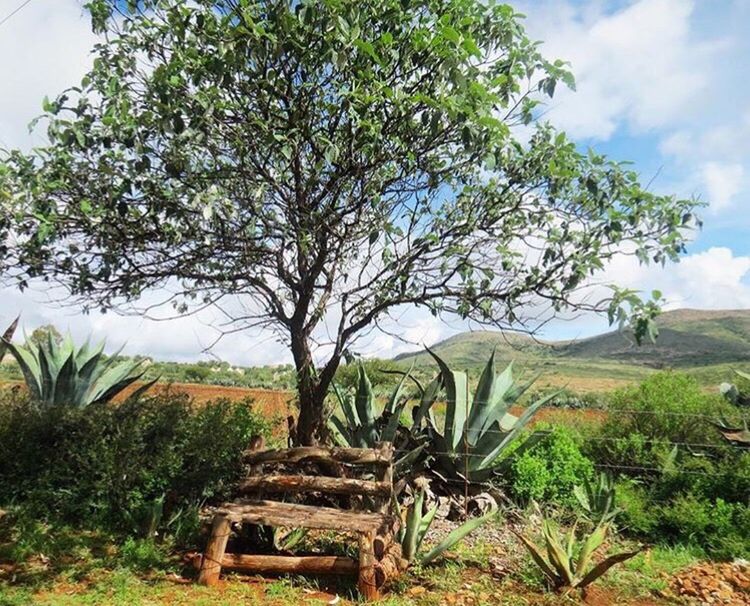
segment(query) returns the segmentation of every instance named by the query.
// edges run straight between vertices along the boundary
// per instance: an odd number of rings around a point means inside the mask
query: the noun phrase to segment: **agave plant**
[[[584,589],[604,574],[613,566],[637,555],[641,550],[619,553],[605,558],[595,565],[590,567],[594,554],[603,544],[611,527],[606,523],[598,524],[582,543],[576,537],[576,524],[571,528],[566,539],[562,534],[559,527],[551,520],[544,518],[542,528],[544,548],[539,547],[524,535],[516,533],[519,538],[554,589],[558,590]]]
[[[344,393],[337,385],[333,384],[333,390],[343,414],[343,419],[333,414],[329,419],[329,425],[334,435],[339,441],[351,447],[372,448],[381,442],[396,442],[399,450],[407,450],[406,454],[395,461],[395,470],[398,475],[416,459],[424,449],[424,445],[415,445],[413,433],[401,423],[401,416],[408,401],[404,391],[405,384],[410,377],[411,369],[404,374],[388,398],[381,412],[377,411],[373,387],[364,367],[361,363],[358,369],[358,385],[355,393]],[[413,424],[413,428],[418,428],[418,424]]]
[[[400,510],[398,503],[394,498],[395,507],[402,520],[397,537],[402,547],[402,557],[411,563],[418,559],[420,563],[426,565],[433,561],[462,540],[469,534],[495,516],[496,511],[492,511],[480,517],[470,519],[447,535],[442,541],[423,556],[418,557],[420,548],[437,512],[438,506],[434,506],[425,513],[424,507],[426,487],[423,482],[419,487],[413,502],[404,514]]]
[[[446,393],[446,412],[442,432],[438,427],[433,415],[428,410],[429,420],[430,450],[438,462],[442,471],[450,478],[465,478],[473,482],[484,482],[509,463],[503,456],[539,408],[557,396],[557,391],[528,405],[520,417],[510,414],[509,409],[532,384],[533,380],[521,386],[514,384],[511,362],[501,374],[496,374],[494,350],[486,365],[474,393],[469,392],[467,372],[453,370],[437,355],[428,349],[440,368],[440,377]],[[539,440],[544,434],[536,433],[529,437],[514,453],[520,454]]]
[[[94,403],[108,401],[143,376],[140,362],[117,362],[115,356],[106,359],[103,354],[104,343],[92,348],[88,341],[77,351],[70,335],[58,344],[50,337],[45,344],[13,345],[8,338],[3,338],[3,342],[19,364],[29,391],[34,399],[47,406],[70,406],[82,408]],[[140,387],[133,395],[137,397],[153,384],[155,380]]]
[[[590,482],[587,477],[582,485],[574,486],[574,495],[586,513],[587,518],[596,524],[607,523],[611,522],[622,510],[615,506],[615,486],[612,477],[602,471],[595,482]]]
[[[750,394],[746,391],[739,388],[736,384],[725,382],[720,385],[719,390],[723,397],[732,404],[738,406],[750,406]],[[742,381],[745,386],[750,382],[750,374],[735,369],[734,372]]]

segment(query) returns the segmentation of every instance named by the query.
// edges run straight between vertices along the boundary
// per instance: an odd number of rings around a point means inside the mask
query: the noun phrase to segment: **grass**
[[[218,606],[235,604],[285,606],[300,604],[327,604],[338,594],[342,604],[357,601],[354,582],[325,578],[295,577],[272,580],[228,575],[217,588],[205,588],[192,582],[180,556],[169,543],[158,545],[149,540],[128,539],[122,542],[109,535],[53,527],[36,522],[5,527],[0,538],[0,606],[18,606],[32,604],[55,606],[81,605],[154,606],[165,604],[200,606]],[[525,604],[544,606],[579,602],[546,592],[541,575],[524,550],[511,543],[506,554],[497,544],[484,541],[479,537],[473,544],[460,544],[448,557],[429,567],[414,566],[395,583],[382,603],[388,606],[424,606],[437,603],[477,606],[488,604],[516,605]],[[598,585],[619,604],[646,596],[655,604],[665,603],[653,597],[655,593],[666,588],[668,576],[700,559],[702,552],[685,548],[655,547],[612,571]],[[493,562],[500,556],[511,563],[511,570],[499,575]]]

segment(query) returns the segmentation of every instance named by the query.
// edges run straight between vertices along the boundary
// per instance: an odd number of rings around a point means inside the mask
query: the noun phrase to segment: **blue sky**
[[[577,92],[561,91],[548,106],[546,117],[584,146],[591,146],[618,159],[629,160],[655,192],[699,196],[707,205],[702,214],[705,229],[696,234],[680,264],[664,268],[642,267],[627,257],[608,265],[604,278],[645,291],[662,289],[670,308],[750,308],[750,150],[750,0],[530,0],[511,3],[527,16],[526,25],[532,36],[545,42],[543,49],[548,57],[569,60],[577,80]],[[94,41],[80,0],[35,0],[0,28],[0,83],[0,145],[26,148],[42,142],[39,135],[29,135],[25,125],[40,111],[41,99],[77,82],[89,64],[88,53]],[[116,345],[126,344],[125,351],[178,360],[200,359],[202,349],[212,338],[213,314],[167,322],[112,315],[81,316],[76,310],[53,305],[43,289],[25,293],[7,290],[0,292],[0,325],[22,310],[26,328],[51,321],[81,338],[92,332]],[[289,361],[287,350],[268,335],[245,333],[226,338],[213,350],[216,356],[238,364],[276,363]],[[404,316],[402,330],[407,341],[429,344],[466,327],[459,323],[444,324],[423,313],[409,312]],[[544,338],[573,338],[600,332],[607,327],[602,318],[586,317],[549,324]],[[407,347],[389,335],[374,333],[361,343],[362,351],[386,357]],[[20,5],[19,0],[0,0],[0,19]]]

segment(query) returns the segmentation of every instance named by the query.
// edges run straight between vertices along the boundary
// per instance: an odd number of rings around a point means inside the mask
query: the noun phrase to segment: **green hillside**
[[[631,336],[616,331],[566,344],[560,350],[560,355],[575,358],[616,360],[633,364],[657,367],[688,367],[750,361],[750,310],[700,310],[683,309],[663,313],[658,320],[660,334],[655,344],[636,345]]]
[[[527,370],[541,371],[546,375],[578,377],[605,377],[628,380],[639,379],[654,368],[678,368],[695,370],[711,367],[712,371],[705,378],[719,376],[731,364],[750,363],[750,310],[699,310],[683,309],[663,313],[658,320],[660,335],[656,344],[636,345],[631,335],[614,331],[581,340],[562,342],[538,342],[524,335],[502,333],[498,331],[482,331],[461,333],[434,345],[432,349],[457,368],[476,368],[485,361],[493,347],[497,348],[498,357],[505,361],[514,360]],[[423,351],[403,354],[395,359],[409,363],[414,359],[418,367],[432,364],[430,357]]]

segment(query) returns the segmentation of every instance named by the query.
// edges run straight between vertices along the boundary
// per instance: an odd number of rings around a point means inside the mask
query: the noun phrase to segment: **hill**
[[[750,310],[704,310],[683,309],[662,313],[657,322],[661,333],[656,343],[637,346],[631,334],[613,331],[580,340],[563,342],[540,342],[523,335],[502,333],[498,331],[482,331],[461,333],[434,345],[431,349],[458,367],[474,367],[486,360],[490,350],[496,346],[500,358],[513,359],[534,366],[576,366],[585,361],[607,366],[621,365],[657,368],[669,367],[684,368],[743,362],[750,362]],[[423,351],[399,355],[396,359],[406,362],[415,359],[418,366],[430,363],[429,357]]]
[[[524,334],[495,331],[473,331],[457,334],[430,347],[432,350],[446,360],[459,367],[472,367],[485,363],[489,352],[495,347],[499,358],[510,358],[522,360],[533,359],[547,355],[551,349],[549,345],[535,340]],[[422,349],[420,351],[401,354],[393,359],[409,362],[415,360],[416,367],[435,364],[427,352]]]

